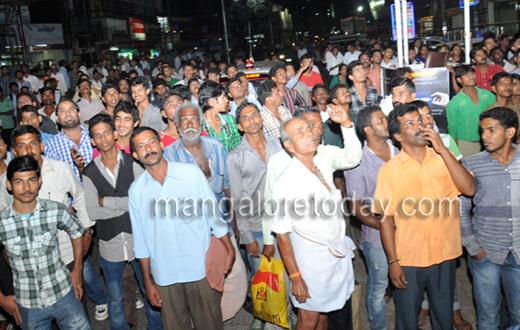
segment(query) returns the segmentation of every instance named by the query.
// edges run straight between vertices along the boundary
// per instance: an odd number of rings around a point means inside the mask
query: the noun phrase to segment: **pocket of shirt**
[[[5,246],[8,258],[11,260],[12,259],[17,259],[21,258],[23,254],[22,243],[21,238],[19,237],[14,237],[14,238],[7,240],[3,242]]]
[[[45,253],[51,253],[54,249],[56,244],[56,240],[54,239],[53,238],[53,234],[50,232],[46,232],[41,234],[41,243],[42,251]]]

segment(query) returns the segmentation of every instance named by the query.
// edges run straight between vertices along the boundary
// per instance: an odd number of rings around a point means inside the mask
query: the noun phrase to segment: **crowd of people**
[[[387,329],[385,303],[394,298],[396,329],[418,329],[429,314],[433,329],[472,330],[472,325],[463,318],[456,292],[455,268],[465,246],[472,279],[478,329],[494,329],[520,325],[520,249],[517,184],[520,173],[519,137],[520,99],[520,33],[512,37],[486,34],[482,43],[469,50],[472,64],[464,64],[463,49],[458,45],[437,51],[449,53],[453,96],[446,105],[447,132],[440,132],[428,103],[417,99],[412,67],[423,64],[431,51],[417,39],[410,46],[409,66],[399,66],[392,45],[372,38],[369,45],[351,43],[344,55],[330,43],[321,52],[298,46],[299,63],[274,61],[268,77],[255,86],[241,70],[245,60],[238,55],[233,63],[218,62],[201,49],[157,58],[102,58],[88,69],[83,62],[58,62],[40,70],[24,64],[12,77],[10,67],[1,66],[0,91],[0,244],[0,312],[4,329],[90,329],[107,318],[113,330],[137,329],[137,309],[145,306],[149,329],[224,329],[223,322],[233,318],[241,308],[250,308],[252,278],[259,271],[263,258],[284,260],[287,314],[292,330],[352,328],[352,297],[355,281],[352,260],[356,246],[361,249],[367,266],[366,301],[371,330]],[[249,329],[281,329],[281,325],[255,317]],[[92,260],[92,244],[99,250],[98,261],[105,282],[99,277]],[[392,72],[387,96],[382,85],[382,69]],[[88,319],[86,296],[95,304],[94,320]],[[356,218],[361,222],[360,237],[351,236]]]

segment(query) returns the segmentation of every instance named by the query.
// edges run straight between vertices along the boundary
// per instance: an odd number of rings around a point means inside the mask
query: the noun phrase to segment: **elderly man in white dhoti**
[[[273,188],[273,199],[277,204],[272,211],[276,212],[272,230],[277,236],[280,252],[292,282],[292,301],[294,306],[300,309],[296,330],[313,329],[326,330],[328,325],[327,313],[342,308],[354,290],[354,276],[352,263],[354,242],[344,234],[346,225],[342,213],[342,201],[341,192],[333,185],[332,176],[326,178],[319,169],[325,167],[315,155],[318,144],[310,126],[305,120],[294,118],[281,126],[281,138],[287,151],[293,156],[293,160],[280,176]],[[343,117],[342,126],[353,126],[348,113],[333,114]]]

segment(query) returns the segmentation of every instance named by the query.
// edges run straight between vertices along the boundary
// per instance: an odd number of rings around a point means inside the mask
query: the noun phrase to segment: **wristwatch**
[[[93,235],[94,231],[95,230],[91,228],[87,230],[85,230],[85,234]]]

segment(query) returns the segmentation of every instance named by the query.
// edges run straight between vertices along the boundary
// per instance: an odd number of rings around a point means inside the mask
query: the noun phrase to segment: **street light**
[[[359,12],[363,11],[363,7],[361,6],[358,7],[358,12]]]

